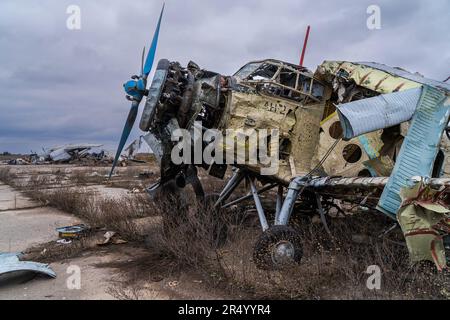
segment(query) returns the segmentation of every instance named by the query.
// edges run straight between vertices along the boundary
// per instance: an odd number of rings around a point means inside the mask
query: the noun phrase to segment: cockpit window
[[[293,88],[297,87],[296,86],[297,73],[285,68],[283,68],[280,72],[280,84]]]
[[[266,63],[262,65],[248,77],[248,80],[271,80],[275,75],[278,69],[278,67],[274,65]]]
[[[253,87],[258,92],[264,93],[268,95],[281,97],[287,99],[306,104],[319,102],[323,100],[324,86],[314,79],[305,72],[292,66],[285,65],[280,63],[278,64],[269,61],[263,62],[253,62],[246,65],[239,70],[234,76],[240,79],[239,83],[245,86]]]
[[[298,90],[302,92],[309,93],[314,97],[320,99],[322,98],[324,93],[324,89],[323,85],[314,80],[312,83],[312,91],[311,88],[311,81],[312,79],[303,75],[300,75],[299,81],[297,89]]]
[[[256,70],[258,67],[262,65],[262,62],[258,62],[260,63],[250,63],[241,68],[234,76],[241,79],[244,79]]]
[[[275,65],[267,63],[250,63],[245,66],[234,75],[243,80],[251,80],[255,81],[262,80],[270,80],[274,77],[278,70],[278,67]]]

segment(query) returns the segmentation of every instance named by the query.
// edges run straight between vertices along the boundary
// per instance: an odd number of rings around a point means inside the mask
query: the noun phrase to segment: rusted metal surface
[[[348,188],[383,188],[387,183],[390,177],[351,177],[347,178],[337,177],[316,177],[311,180],[308,184],[309,187],[320,189],[321,188],[347,187]],[[446,187],[450,187],[450,178],[430,178],[428,182],[429,185],[434,188]]]
[[[377,131],[346,141],[339,141],[323,165],[324,172],[328,175],[338,175],[348,177],[357,176],[363,174],[367,169],[364,164],[365,162],[378,157],[383,144],[381,137],[382,131]],[[320,134],[317,159],[320,159],[324,156],[334,142],[338,139],[342,137],[342,131],[340,122],[336,112],[320,123],[322,131]]]
[[[450,99],[441,90],[431,87],[426,86],[420,100],[419,105],[411,123],[409,130],[402,147],[389,181],[384,190],[378,205],[379,210],[389,215],[395,215],[400,207],[401,201],[399,194],[401,188],[407,186],[407,180],[414,176],[421,176],[428,177],[432,176],[432,172],[443,131],[449,121],[450,109]]]
[[[347,81],[352,81],[357,85],[382,94],[406,90],[423,86],[420,82],[415,81],[402,77],[397,76],[381,70],[379,70],[363,64],[355,63],[344,61],[324,61],[318,68],[316,72],[317,75],[326,79],[331,82],[333,77],[338,77],[346,80]]]

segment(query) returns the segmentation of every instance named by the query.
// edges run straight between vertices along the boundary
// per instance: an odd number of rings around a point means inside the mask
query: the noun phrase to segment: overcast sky
[[[116,148],[129,108],[129,102],[125,99],[121,84],[139,71],[140,57],[143,45],[149,46],[163,0],[69,0],[0,0],[0,151],[22,152],[37,151],[56,144],[81,142],[104,143],[106,148],[112,150]],[[298,63],[306,26],[310,24],[312,28],[304,65],[313,70],[324,60],[375,61],[404,68],[441,81],[450,76],[450,0],[419,1],[409,0],[390,1],[250,0],[166,0],[166,8],[162,24],[156,59],[165,58],[178,61],[185,65],[191,59],[202,67],[225,74],[231,74],[248,61],[264,58],[273,58]],[[373,3],[381,8],[381,30],[370,30],[366,27],[367,7]],[[81,30],[70,30],[66,28],[67,7],[72,4],[81,7]],[[138,122],[131,138],[139,137]]]

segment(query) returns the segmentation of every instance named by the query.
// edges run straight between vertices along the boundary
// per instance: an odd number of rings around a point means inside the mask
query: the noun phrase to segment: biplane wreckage
[[[228,166],[233,167],[233,173],[220,194],[213,198],[215,209],[226,208],[246,200],[253,199],[263,231],[254,248],[253,260],[259,268],[278,268],[288,261],[300,262],[302,255],[302,238],[290,224],[295,204],[302,203],[318,213],[327,232],[327,215],[332,207],[341,209],[340,204],[347,202],[366,210],[373,210],[392,218],[393,227],[401,225],[412,261],[431,260],[440,270],[446,267],[444,240],[450,229],[448,192],[450,168],[446,154],[449,146],[448,128],[450,100],[450,85],[396,68],[371,62],[325,61],[313,72],[302,66],[271,59],[249,62],[230,77],[202,69],[192,61],[185,67],[165,59],[158,62],[152,82],[147,90],[147,79],[152,68],[163,11],[162,10],[146,61],[143,55],[141,75],[132,77],[124,86],[131,108],[122,134],[112,172],[136,119],[140,102],[147,96],[139,126],[145,133],[143,138],[153,150],[161,169],[161,179],[147,189],[151,193],[174,184],[180,189],[191,183],[198,199],[212,198],[205,195],[196,168],[202,168],[215,177],[223,179]],[[276,170],[267,174],[272,164],[258,153],[256,163],[247,158],[253,147],[262,148],[261,141],[240,140],[247,154],[240,158],[238,148],[215,136],[208,140],[203,137],[210,130],[223,133],[276,130],[277,134],[264,136],[267,152],[276,154]],[[270,221],[261,203],[260,194],[275,188],[276,192],[275,218]],[[216,155],[209,162],[195,157],[212,146],[215,151],[225,150],[234,154],[233,161]],[[230,196],[244,180],[250,191],[246,196],[230,201]],[[179,148],[181,140],[187,141],[189,148]],[[182,150],[183,161],[173,161]],[[237,134],[229,140],[239,144]],[[193,134],[173,136],[180,131]]]

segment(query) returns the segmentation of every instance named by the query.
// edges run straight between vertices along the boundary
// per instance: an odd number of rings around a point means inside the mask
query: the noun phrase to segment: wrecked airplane
[[[82,144],[70,144],[53,147],[47,150],[43,150],[42,154],[33,153],[26,157],[14,159],[7,162],[7,164],[14,165],[44,164],[53,163],[65,163],[88,162],[95,162],[112,163],[112,157],[108,153],[103,150],[96,152],[92,152],[91,149],[101,147],[103,144],[94,144],[84,143]]]
[[[97,148],[103,146],[100,144],[69,144],[67,145],[59,146],[51,148],[43,154],[44,161],[63,162],[67,162],[71,160],[78,159],[82,158],[88,155],[90,150],[93,148]]]
[[[296,203],[302,202],[320,215],[320,219],[328,232],[327,215],[333,206],[345,212],[344,202],[392,217],[393,225],[402,227],[413,262],[424,259],[432,260],[440,270],[446,266],[443,242],[449,231],[449,205],[447,197],[448,175],[448,135],[444,135],[449,119],[450,85],[399,69],[369,62],[324,61],[314,73],[301,66],[272,59],[250,62],[230,77],[202,69],[192,61],[185,67],[165,59],[159,60],[152,83],[147,90],[147,78],[152,68],[162,16],[161,12],[151,47],[139,76],[135,76],[123,86],[132,104],[111,172],[112,173],[137,116],[138,108],[143,98],[147,97],[139,126],[146,134],[143,138],[153,150],[161,169],[161,179],[147,190],[152,193],[172,183],[181,189],[190,183],[199,199],[206,199],[196,168],[202,168],[215,177],[223,179],[228,166],[234,167],[233,174],[218,197],[214,198],[215,208],[224,208],[253,198],[263,232],[255,245],[253,260],[259,268],[279,268],[287,261],[301,262],[302,254],[301,236],[289,223]],[[277,170],[271,174],[262,174],[268,163],[258,162],[217,159],[213,161],[187,161],[176,164],[172,158],[178,142],[173,137],[173,133],[181,128],[191,133],[195,140],[195,131],[205,132],[212,129],[222,132],[232,129],[247,130],[276,129],[279,134],[265,137],[277,155]],[[259,194],[275,188],[277,192],[274,221],[268,221]],[[227,202],[233,192],[242,181],[246,181],[250,191],[247,196]],[[211,139],[216,150],[230,148],[221,139]],[[245,140],[241,144],[249,153],[253,144]],[[193,159],[196,152],[197,141],[191,141]],[[201,141],[200,154],[204,152],[209,144]],[[257,180],[262,186],[258,191]]]

